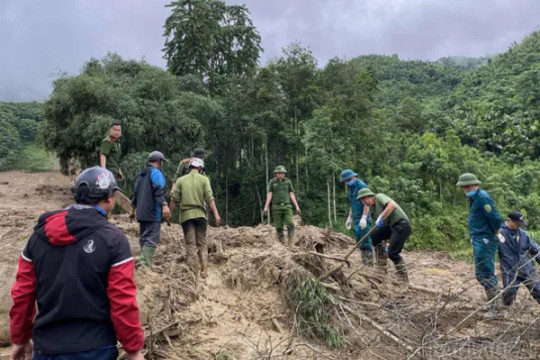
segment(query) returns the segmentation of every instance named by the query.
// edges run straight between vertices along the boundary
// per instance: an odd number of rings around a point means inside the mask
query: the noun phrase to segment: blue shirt
[[[502,223],[502,218],[497,209],[490,195],[485,191],[479,188],[476,193],[476,194],[470,198],[469,223],[469,233],[471,237],[494,236],[496,231],[500,230]]]
[[[361,201],[356,199],[359,190],[368,186],[360,179],[356,179],[353,185],[349,187],[349,191],[348,195],[352,212],[352,216],[355,221],[361,218],[363,214],[364,207]],[[368,217],[369,219],[369,214]]]

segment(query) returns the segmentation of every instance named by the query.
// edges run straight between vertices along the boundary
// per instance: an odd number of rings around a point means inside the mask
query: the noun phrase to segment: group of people
[[[507,219],[504,223],[491,196],[484,190],[479,187],[481,183],[474,174],[464,173],[459,178],[456,186],[461,187],[469,200],[469,232],[473,248],[476,278],[483,287],[489,304],[486,308],[496,313],[500,310],[511,305],[515,300],[518,288],[522,284],[526,286],[535,300],[540,303],[540,282],[533,261],[540,263],[540,248],[523,228],[528,225],[522,213],[516,210],[509,213]],[[345,224],[347,229],[353,228],[357,245],[360,250],[364,264],[368,266],[373,265],[372,258],[374,248],[377,255],[375,263],[382,271],[386,272],[387,257],[391,259],[395,266],[398,277],[402,282],[408,282],[407,268],[400,254],[408,237],[412,232],[410,221],[403,209],[393,200],[385,194],[374,194],[352,169],[346,169],[342,171],[340,180],[347,185],[350,204],[350,210]],[[504,288],[500,290],[495,272],[495,256],[499,254],[501,271]],[[502,307],[498,299],[502,299]]]
[[[11,360],[92,360],[97,359],[112,360],[118,357],[117,340],[121,343],[128,360],[143,360],[144,337],[136,297],[136,285],[133,279],[135,264],[128,241],[121,231],[108,222],[108,216],[115,207],[119,186],[116,179],[124,178],[119,163],[121,148],[118,139],[121,135],[121,124],[113,123],[100,148],[100,165],[86,169],[79,174],[72,189],[75,203],[65,209],[45,213],[41,216],[19,259],[15,283],[11,290],[13,303],[10,313],[10,336],[12,344]],[[159,241],[161,223],[168,220],[177,205],[187,247],[188,265],[196,276],[207,277],[207,256],[206,235],[208,206],[213,212],[216,223],[221,221],[215,205],[209,179],[204,174],[204,150],[196,149],[191,157],[180,162],[172,192],[170,210],[165,197],[166,178],[161,169],[166,159],[162,152],[154,151],[149,154],[146,167],[139,172],[134,186],[131,217],[136,218],[140,225],[141,264],[150,267]]]
[[[72,189],[75,203],[65,209],[46,213],[41,216],[19,259],[16,280],[11,290],[13,305],[10,311],[10,329],[12,345],[11,359],[61,360],[84,359],[116,359],[118,354],[116,343],[118,338],[129,360],[141,360],[144,340],[136,297],[136,286],[133,278],[135,263],[125,234],[108,222],[107,216],[114,208],[116,195],[120,188],[116,180],[123,178],[120,163],[121,148],[118,139],[121,135],[121,124],[113,123],[100,149],[100,165],[81,171]],[[162,152],[154,151],[148,155],[147,166],[138,173],[133,192],[131,217],[136,218],[140,225],[141,264],[150,267],[159,241],[162,221],[169,221],[177,205],[186,243],[188,266],[196,276],[208,277],[206,232],[208,223],[208,209],[212,210],[216,223],[220,221],[209,180],[204,174],[204,150],[196,149],[190,158],[180,161],[172,188],[170,209],[165,198],[166,179],[161,169],[166,159]],[[505,306],[513,303],[520,284],[524,284],[540,304],[540,284],[532,260],[540,261],[540,248],[522,228],[527,222],[519,211],[512,211],[504,225],[491,196],[479,187],[480,182],[472,173],[459,176],[458,184],[470,200],[469,230],[474,251],[476,278],[485,289],[489,304],[494,308],[497,304],[496,299],[501,297]],[[412,232],[410,219],[396,201],[384,194],[372,192],[352,169],[344,169],[339,178],[347,186],[350,205],[345,227],[353,230],[365,266],[375,265],[386,273],[388,257],[394,263],[399,281],[409,283],[407,268],[401,253],[405,243]],[[263,212],[268,213],[271,204],[278,241],[292,248],[295,244],[293,209],[301,213],[291,181],[286,178],[287,169],[280,165],[274,171],[275,176],[269,183]],[[495,253],[499,252],[504,288],[501,294],[495,274]],[[287,226],[287,242],[283,231]]]

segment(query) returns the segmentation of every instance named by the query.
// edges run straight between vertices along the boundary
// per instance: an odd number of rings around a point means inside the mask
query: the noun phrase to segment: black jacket
[[[41,216],[21,256],[16,281],[12,289],[13,306],[10,312],[11,337],[13,342],[19,344],[28,340],[31,329],[36,353],[61,354],[85,351],[116,344],[117,338],[131,351],[143,348],[142,328],[139,323],[135,284],[133,280],[133,259],[126,236],[107,221],[106,215],[100,209],[83,205],[74,205],[66,209],[47,213]],[[34,321],[35,303],[37,302],[38,312]]]
[[[137,221],[146,221],[151,222],[155,221],[162,222],[162,204],[166,202],[164,195],[165,186],[166,184],[164,175],[160,170],[150,165],[139,172],[134,188],[131,205],[136,208]]]

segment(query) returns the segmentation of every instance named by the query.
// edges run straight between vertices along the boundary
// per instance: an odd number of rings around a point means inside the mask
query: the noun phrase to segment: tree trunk
[[[331,182],[327,181],[327,197],[328,211],[328,215],[329,227],[331,228],[333,227],[332,223],[331,204],[331,198],[330,187],[330,183]]]
[[[333,190],[332,188],[333,194],[333,207],[334,219],[334,223],[337,223],[337,214],[336,195],[336,191],[335,174],[334,172],[332,178],[333,186]]]
[[[265,189],[267,185],[268,187],[269,181],[269,170],[268,151],[268,142],[266,138],[265,141],[265,146],[264,144],[265,150],[265,156],[266,184]],[[271,222],[271,212],[269,209],[268,214],[268,224],[272,223]],[[262,222],[264,223],[264,216]]]
[[[308,163],[307,159],[308,157],[308,148],[306,144],[305,149],[305,172],[306,180],[305,178],[306,186],[306,193],[308,192],[309,188],[309,180]]]
[[[228,187],[228,173],[227,171],[225,178],[226,182],[225,187],[225,225],[228,225]]]

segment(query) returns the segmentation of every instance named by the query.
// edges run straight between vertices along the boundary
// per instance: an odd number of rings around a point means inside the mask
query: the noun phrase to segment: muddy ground
[[[156,253],[155,263],[151,271],[139,267],[136,272],[142,321],[145,328],[147,359],[447,359],[537,359],[540,348],[540,307],[531,298],[525,289],[520,289],[517,302],[504,318],[490,319],[480,310],[485,298],[481,288],[474,279],[473,266],[452,259],[448,254],[441,252],[407,252],[403,255],[409,268],[411,287],[399,286],[392,266],[386,275],[362,266],[358,252],[351,255],[350,264],[323,281],[332,299],[332,305],[328,307],[333,325],[339,328],[343,344],[339,349],[331,348],[322,340],[308,339],[298,330],[298,311],[289,305],[286,283],[294,271],[317,277],[339,262],[314,255],[309,252],[322,252],[326,255],[343,256],[353,244],[353,240],[346,236],[310,226],[298,226],[297,247],[292,251],[276,241],[274,229],[266,225],[253,228],[209,228],[209,239],[211,244],[209,277],[205,280],[195,278],[185,264],[185,252],[181,226],[163,226],[161,244]],[[31,174],[19,172],[0,172],[0,341],[5,347],[8,342],[8,313],[10,305],[9,289],[14,280],[17,259],[39,215],[44,211],[64,207],[71,202],[70,179],[55,172]],[[127,234],[134,254],[138,255],[138,225],[129,222],[126,215],[116,215],[110,220]],[[212,243],[217,239],[224,243],[224,255],[216,254]]]

